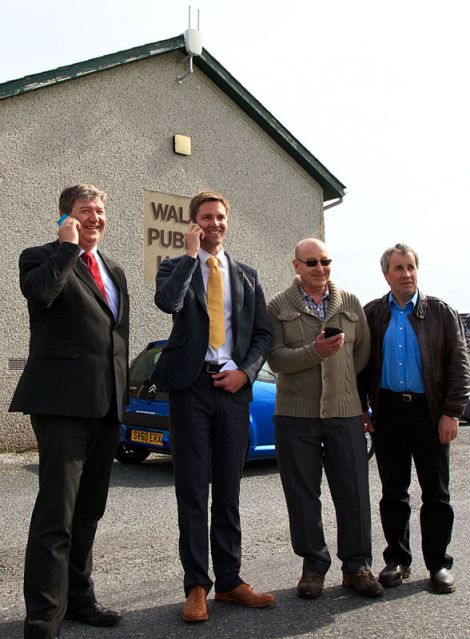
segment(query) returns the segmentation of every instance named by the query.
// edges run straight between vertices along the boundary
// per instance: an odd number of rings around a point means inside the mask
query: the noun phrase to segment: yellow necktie
[[[209,343],[213,348],[218,349],[225,341],[224,304],[222,276],[218,267],[218,259],[215,257],[211,257],[206,262],[210,269],[209,274],[207,292],[207,299],[210,324]]]

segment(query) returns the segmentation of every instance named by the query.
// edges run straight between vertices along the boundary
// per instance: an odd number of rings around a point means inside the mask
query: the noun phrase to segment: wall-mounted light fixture
[[[191,155],[191,137],[179,134],[174,134],[174,149],[175,153],[188,156]]]

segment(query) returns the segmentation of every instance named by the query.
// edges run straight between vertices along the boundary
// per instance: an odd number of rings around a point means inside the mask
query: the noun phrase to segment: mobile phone
[[[68,216],[68,214],[64,213],[63,213],[57,222],[57,225],[60,229],[60,227],[63,222]]]
[[[325,339],[327,339],[337,335],[341,333],[342,331],[341,329],[337,327],[327,326],[324,329],[324,335]]]

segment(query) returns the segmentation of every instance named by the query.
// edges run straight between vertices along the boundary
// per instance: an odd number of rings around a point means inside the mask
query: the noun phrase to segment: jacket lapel
[[[228,261],[231,290],[232,314],[232,329],[234,350],[238,341],[238,335],[239,321],[241,317],[244,299],[244,273],[241,267],[225,252]]]
[[[99,289],[85,264],[80,256],[74,268],[74,272],[82,282],[92,290],[96,297],[105,309],[112,315],[112,311],[104,299]],[[119,307],[119,318],[122,312],[121,295],[121,288],[117,282],[116,284],[116,279],[113,275],[113,279],[119,291],[120,302]],[[101,253],[99,254],[111,275],[112,270]]]
[[[81,258],[79,257],[76,264],[74,268],[75,273],[83,283],[91,289],[95,294],[103,299],[101,294],[91,274]]]
[[[207,299],[200,263],[198,258],[198,263],[193,275],[191,282],[193,288],[197,298],[206,313],[208,313],[207,303]]]
[[[118,292],[119,297],[118,316],[116,320],[116,324],[119,324],[121,320],[124,307],[122,297],[127,289],[126,284],[122,276],[122,271],[111,261],[98,250],[99,255],[103,262]],[[105,305],[109,312],[113,313],[110,308],[103,298],[99,291],[100,299]],[[96,290],[99,290],[93,280]]]

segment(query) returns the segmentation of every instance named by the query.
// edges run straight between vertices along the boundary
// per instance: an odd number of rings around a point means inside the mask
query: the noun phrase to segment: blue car
[[[168,394],[155,389],[148,382],[166,341],[162,340],[149,343],[145,350],[137,356],[130,368],[129,403],[126,407],[120,434],[120,440],[116,454],[116,459],[125,464],[138,464],[145,460],[151,452],[171,454],[169,431]],[[253,400],[250,405],[249,443],[246,455],[246,460],[275,458],[274,427],[272,419],[274,411],[276,387],[276,378],[265,363],[253,385]]]

